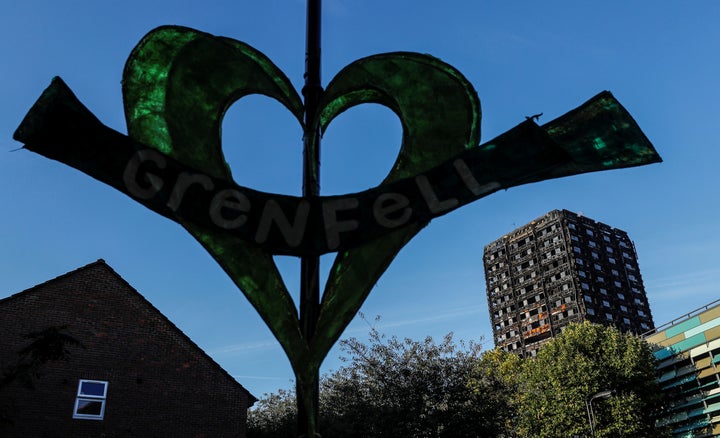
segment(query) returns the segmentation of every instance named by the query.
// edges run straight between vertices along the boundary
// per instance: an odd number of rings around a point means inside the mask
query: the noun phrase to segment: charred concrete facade
[[[641,334],[653,329],[654,325],[638,264],[635,247],[626,232],[566,210],[555,210],[485,246],[483,258],[491,322],[496,347],[525,356],[534,356],[539,348],[571,323],[586,320],[595,323],[614,326],[624,332]]]

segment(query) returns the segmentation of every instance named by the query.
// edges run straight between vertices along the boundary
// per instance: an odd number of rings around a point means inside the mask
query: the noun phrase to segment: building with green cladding
[[[674,437],[711,437],[720,436],[720,299],[659,327],[645,335],[645,339],[656,346],[655,356],[657,360],[658,378],[662,389],[670,394],[672,402],[659,422],[659,426],[671,426]]]

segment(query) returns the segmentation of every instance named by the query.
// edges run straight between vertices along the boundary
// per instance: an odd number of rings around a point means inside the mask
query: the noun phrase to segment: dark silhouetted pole
[[[303,141],[303,183],[302,196],[307,197],[317,197],[320,192],[320,138],[318,121],[316,117],[318,102],[323,91],[321,83],[321,0],[307,0],[307,11],[306,50],[304,85],[302,90],[305,110],[304,119],[305,123]],[[319,311],[319,255],[301,257],[300,324],[302,334],[308,343],[314,335]],[[317,428],[319,389],[319,370],[315,370],[310,386],[297,384],[298,428],[299,435],[311,438],[317,433]],[[311,400],[311,406],[307,406],[303,401],[304,396]],[[305,394],[309,387],[311,394]]]

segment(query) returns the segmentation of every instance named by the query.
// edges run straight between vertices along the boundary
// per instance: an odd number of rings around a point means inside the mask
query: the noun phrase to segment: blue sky
[[[477,89],[483,110],[482,142],[515,126],[528,115],[544,112],[541,124],[554,119],[605,89],[610,90],[634,117],[664,159],[662,164],[557,179],[499,192],[433,221],[405,247],[371,293],[362,310],[369,320],[380,314],[379,329],[389,335],[417,338],[455,333],[457,339],[492,341],[482,268],[482,246],[554,208],[566,208],[627,231],[637,246],[641,270],[656,324],[661,324],[720,297],[720,232],[719,171],[720,79],[720,2],[703,0],[682,4],[671,2],[542,2],[325,0],[323,10],[323,84],[351,61],[379,52],[412,51],[433,54],[459,69]],[[19,148],[11,134],[53,76],[59,75],[104,124],[126,133],[120,85],[123,66],[130,51],[145,33],[162,24],[178,24],[244,41],[265,53],[285,72],[299,91],[303,84],[305,15],[304,1],[127,1],[121,2],[28,0],[6,4],[0,17],[0,193],[0,297],[4,297],[103,257],[106,261],[255,395],[291,386],[292,372],[282,350],[247,301],[205,251],[178,225],[150,211],[120,193],[68,167]],[[251,96],[230,107],[222,127],[225,152],[238,184],[270,192],[300,194],[302,133],[290,114],[268,98]],[[347,194],[374,186],[386,175],[400,147],[400,123],[387,108],[368,105],[349,110],[331,124],[322,142],[321,194]],[[289,288],[297,296],[299,262],[284,256],[278,260]],[[364,337],[368,324],[356,319],[345,335]],[[340,366],[335,348],[326,361],[324,371]]]

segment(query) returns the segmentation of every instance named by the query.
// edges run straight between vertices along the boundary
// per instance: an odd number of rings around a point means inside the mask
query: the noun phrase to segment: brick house
[[[65,360],[50,360],[36,367],[40,374],[32,379],[32,389],[18,378],[0,386],[0,413],[12,422],[0,421],[0,437],[245,437],[247,409],[257,400],[148,301],[102,260],[93,263],[1,300],[0,307],[0,371],[16,368],[21,356],[17,353],[32,341],[27,334],[57,328],[83,345],[65,345],[70,354]]]

